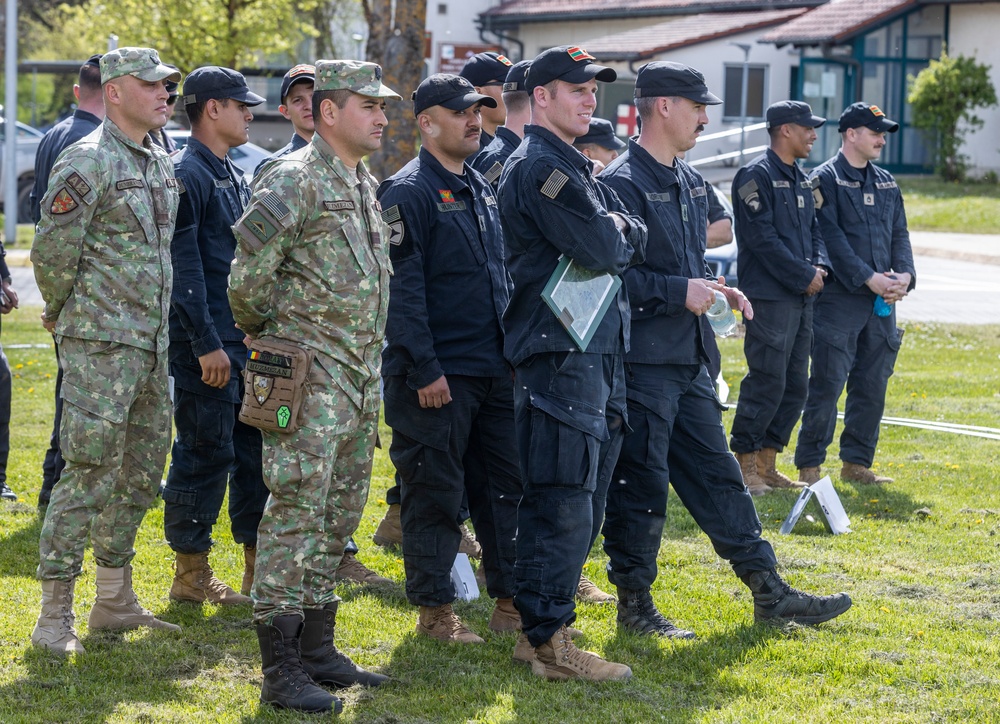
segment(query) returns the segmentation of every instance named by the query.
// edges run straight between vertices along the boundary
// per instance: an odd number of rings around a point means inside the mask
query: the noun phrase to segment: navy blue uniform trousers
[[[459,514],[466,496],[477,537],[482,546],[488,594],[495,599],[513,596],[513,570],[515,554],[516,513],[521,494],[521,481],[514,453],[515,449],[513,392],[510,377],[447,376],[452,401],[440,408],[420,408],[417,392],[409,387],[403,374],[384,377],[384,418],[393,431],[389,453],[401,483],[401,520],[407,598],[413,605],[436,606],[452,602],[456,597],[450,574],[461,541]]]
[[[718,555],[730,562],[736,575],[775,568],[776,559],[771,545],[761,537],[761,524],[735,458],[728,450],[721,415],[722,407],[704,365],[654,365],[630,363],[626,365],[628,418],[632,433],[625,436],[609,490],[604,527],[604,547],[609,556],[609,580],[618,587],[637,590],[650,588],[657,575],[656,559],[665,522],[669,482],[698,525],[707,534]]]

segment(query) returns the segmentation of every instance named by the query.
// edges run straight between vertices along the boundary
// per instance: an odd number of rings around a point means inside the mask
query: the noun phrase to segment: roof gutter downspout
[[[486,44],[491,44],[484,34],[490,33],[500,39],[501,49],[505,51],[505,55],[509,53],[506,43],[516,45],[519,49],[517,56],[519,60],[524,60],[524,43],[516,38],[506,35],[490,27],[490,22],[489,17],[481,14],[477,19],[477,29],[479,32],[479,38]]]

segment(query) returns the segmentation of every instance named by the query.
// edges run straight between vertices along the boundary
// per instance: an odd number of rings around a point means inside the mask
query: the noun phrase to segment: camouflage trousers
[[[264,480],[270,494],[258,531],[256,564],[252,594],[256,622],[269,622],[276,616],[299,612],[304,608],[319,608],[338,599],[334,591],[335,575],[347,543],[359,524],[368,494],[379,411],[361,412],[316,361],[310,373],[300,429],[287,435],[263,431],[263,458]]]
[[[52,493],[41,532],[38,578],[69,581],[80,575],[88,533],[98,566],[120,568],[133,560],[135,536],[146,512],[156,498],[170,441],[170,412],[167,383],[167,356],[119,343],[61,337],[58,343],[63,376],[63,413],[59,440],[66,467]]]

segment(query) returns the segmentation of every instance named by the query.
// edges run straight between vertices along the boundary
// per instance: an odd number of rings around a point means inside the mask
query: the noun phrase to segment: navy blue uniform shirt
[[[194,357],[199,357],[232,342],[242,342],[245,334],[236,327],[227,296],[227,281],[237,245],[231,227],[242,214],[251,194],[241,172],[228,158],[220,159],[193,136],[184,148],[173,157],[176,176],[182,187],[171,251],[174,278],[169,319],[170,340],[190,343]]]
[[[500,175],[504,165],[509,157],[520,144],[521,137],[501,125],[491,143],[474,156],[470,164],[473,168],[482,173],[495,190],[499,184]]]
[[[817,215],[832,269],[832,280],[827,278],[823,293],[854,293],[875,296],[864,284],[875,273],[891,271],[910,273],[911,277],[909,289],[915,288],[916,276],[901,192],[890,173],[871,163],[863,169],[853,168],[842,153],[838,154],[813,170],[812,178],[818,178]]]
[[[434,156],[422,148],[417,156],[390,178],[382,182],[377,192],[384,219],[390,226],[390,257],[393,267],[382,371],[383,375],[406,375],[408,386],[417,390],[430,384],[443,375],[502,376],[510,373],[503,356],[502,314],[508,302],[508,288],[504,260],[504,246],[494,193],[486,180],[466,163],[461,177],[446,170]]]
[[[73,115],[61,121],[49,130],[39,144],[35,159],[34,185],[29,199],[32,221],[37,224],[40,220],[40,202],[46,192],[51,171],[60,153],[68,146],[83,138],[101,125],[101,119],[89,112],[77,109]]]
[[[296,132],[293,135],[290,142],[270,156],[262,160],[256,167],[254,171],[254,177],[259,175],[264,166],[269,162],[275,159],[283,157],[306,146],[309,142]]]
[[[612,187],[630,210],[645,219],[649,236],[644,263],[628,270],[624,276],[632,311],[632,343],[627,361],[650,364],[699,364],[707,361],[702,341],[701,319],[685,308],[688,280],[692,278],[704,278],[706,273],[705,256],[709,207],[708,195],[712,193],[699,173],[682,160],[677,159],[673,168],[661,164],[634,140],[630,140],[627,151],[608,166],[599,178]]]
[[[813,184],[796,164],[790,166],[782,161],[773,150],[767,149],[766,153],[754,159],[738,172],[733,182],[736,231],[739,240],[738,255],[739,283],[741,290],[752,299],[783,301],[803,299],[803,294],[814,278],[817,266],[830,267],[829,261],[814,209]]]
[[[569,335],[540,296],[563,254],[585,269],[619,276],[629,265],[642,262],[646,245],[646,225],[640,217],[632,216],[612,189],[591,175],[591,161],[543,126],[526,125],[524,140],[509,158],[502,173],[499,191],[500,212],[507,249],[507,267],[515,286],[504,318],[507,359],[515,366],[535,353],[579,350]],[[620,354],[628,350],[630,316],[628,294],[623,284],[585,351],[600,354]],[[616,212],[628,222],[626,235],[619,231],[611,212]]]

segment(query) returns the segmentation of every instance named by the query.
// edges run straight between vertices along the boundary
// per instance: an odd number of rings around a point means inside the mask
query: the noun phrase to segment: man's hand
[[[827,275],[827,271],[815,266],[815,274],[809,285],[805,291],[805,296],[812,296],[822,291],[824,284],[824,279]]]
[[[446,377],[443,375],[434,382],[418,390],[418,400],[422,408],[440,408],[452,401],[450,390]]]
[[[906,296],[911,276],[907,273],[895,274],[891,272],[882,273],[876,273],[866,282],[866,286],[877,295],[882,296],[885,301],[890,304],[897,302]]]
[[[42,325],[50,334],[54,334],[56,325],[56,319],[48,320],[43,312],[41,316]]]
[[[198,358],[202,371],[202,381],[213,388],[224,388],[229,383],[231,376],[231,363],[229,357],[222,348],[203,355]]]
[[[0,313],[7,314],[18,306],[19,299],[9,280],[2,281],[2,288],[4,297],[4,301],[0,309]]]
[[[908,290],[911,279],[911,274],[903,272],[901,273],[894,273],[891,275],[896,277],[896,285],[886,293],[883,297],[887,303],[893,304],[903,299],[908,294]]]
[[[754,314],[752,306],[749,300],[742,291],[737,288],[725,286],[725,280],[724,276],[720,276],[716,283],[711,282],[707,282],[711,287],[723,293],[732,309],[742,312],[743,318],[748,320],[753,319]]]
[[[711,283],[704,279],[696,278],[688,279],[685,307],[697,316],[700,316],[707,312],[714,302],[715,298],[714,290],[708,285]]]

